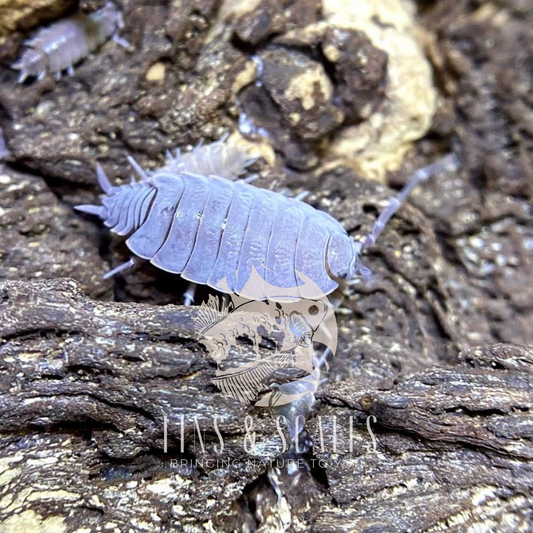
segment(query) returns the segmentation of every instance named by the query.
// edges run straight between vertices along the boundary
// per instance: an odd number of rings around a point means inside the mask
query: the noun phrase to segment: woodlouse
[[[17,81],[21,83],[31,76],[35,76],[40,80],[49,72],[55,73],[56,78],[60,78],[62,71],[66,69],[69,75],[73,74],[73,65],[88,55],[110,38],[114,40],[123,46],[129,47],[129,43],[118,36],[118,31],[124,27],[122,13],[109,1],[103,8],[90,14],[77,13],[40,30],[34,37],[24,43],[27,48],[18,62],[12,65],[13,69],[21,70]]]
[[[343,280],[350,280],[359,275],[367,278],[369,271],[360,261],[360,251],[374,243],[388,221],[416,185],[455,162],[455,156],[450,155],[425,168],[418,170],[400,193],[379,216],[371,232],[360,242],[355,241],[333,217],[293,198],[248,184],[245,180],[231,181],[244,171],[250,159],[246,154],[219,142],[196,149],[190,156],[171,156],[163,168],[154,172],[147,173],[130,157],[130,162],[140,176],[142,181],[116,187],[111,184],[101,168],[97,167],[98,180],[105,193],[101,206],[77,206],[78,210],[98,215],[113,232],[129,237],[125,243],[133,253],[166,271],[180,275],[189,281],[222,290],[218,284],[225,278],[230,292],[240,294],[254,267],[270,285],[281,288],[295,287],[302,284],[295,272],[302,272],[319,287],[323,295],[331,294]],[[131,261],[113,270],[111,275],[132,265]],[[226,167],[229,156],[236,163]]]
[[[216,175],[224,177],[231,180],[235,180],[245,172],[247,167],[253,163],[256,159],[249,156],[249,154],[233,145],[226,143],[227,135],[225,135],[216,142],[205,145],[199,143],[191,152],[184,152],[178,148],[174,152],[166,151],[167,161],[165,166],[158,170],[158,172],[170,172],[174,173],[183,172],[205,175]]]

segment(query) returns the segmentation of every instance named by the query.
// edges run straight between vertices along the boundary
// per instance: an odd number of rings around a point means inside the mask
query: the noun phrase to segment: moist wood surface
[[[43,14],[38,10],[10,25],[11,36],[0,45],[0,126],[9,151],[0,168],[0,532],[98,532],[243,531],[340,532],[533,531],[533,335],[532,290],[533,240],[533,108],[532,91],[533,10],[527,1],[419,3],[418,19],[437,97],[420,98],[420,121],[401,125],[403,95],[387,82],[387,71],[402,74],[398,48],[382,17],[380,29],[342,26],[332,14],[343,2],[302,0],[249,4],[225,20],[226,4],[209,0],[172,3],[121,2],[127,26],[120,34],[134,45],[130,52],[108,42],[96,55],[81,62],[73,78],[16,86],[16,73],[7,68]],[[425,107],[434,101],[437,109],[428,134],[408,151],[399,170],[387,173],[387,185],[397,188],[415,170],[451,150],[459,155],[463,169],[420,186],[364,259],[375,275],[372,285],[357,284],[347,294],[338,316],[339,347],[315,413],[306,424],[313,446],[306,456],[282,456],[299,461],[297,470],[283,466],[267,475],[266,462],[280,457],[276,422],[267,411],[253,410],[221,395],[212,383],[216,368],[194,331],[195,308],[182,308],[185,282],[146,263],[112,280],[101,280],[104,272],[130,258],[127,246],[90,218],[73,211],[73,204],[99,203],[94,163],[98,160],[118,185],[129,180],[128,153],[150,170],[163,165],[165,149],[215,139],[239,125],[261,156],[250,170],[262,174],[258,186],[311,191],[306,201],[336,217],[352,236],[365,234],[393,191],[338,155],[341,146],[354,151],[374,127],[379,143],[395,142],[420,130]],[[226,464],[216,463],[214,413],[220,416]],[[258,446],[251,455],[244,450],[246,414],[252,416]],[[206,432],[206,451],[195,442],[194,415]],[[89,0],[79,3],[86,13],[102,7],[105,2]],[[347,146],[342,135],[355,126],[361,134]],[[75,3],[59,2],[57,17],[70,13]],[[330,435],[337,424],[337,450],[319,434]],[[181,415],[185,417],[185,452],[179,443]],[[413,68],[405,87],[420,75],[425,71]],[[371,415],[375,444],[364,421]],[[352,452],[348,438],[350,418],[353,422]],[[335,27],[315,25],[325,18]],[[164,450],[165,419],[169,446]],[[384,121],[369,121],[377,112]]]

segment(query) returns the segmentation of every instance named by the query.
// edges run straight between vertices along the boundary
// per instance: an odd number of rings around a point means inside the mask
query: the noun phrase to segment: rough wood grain
[[[394,105],[403,102],[401,90],[391,95],[390,71],[402,63],[396,24],[411,18],[372,18],[365,30],[334,15],[346,12],[344,0],[288,0],[257,2],[117,0],[128,23],[121,34],[134,45],[130,52],[110,43],[78,66],[74,77],[16,86],[16,73],[7,68],[37,20],[32,14],[0,47],[0,125],[8,150],[0,168],[0,533],[263,532],[533,532],[533,294],[532,275],[533,257],[533,92],[533,7],[522,0],[419,2],[420,41],[432,63],[434,86],[423,102],[440,101],[428,138],[410,146],[427,117],[427,105],[413,111],[415,124],[397,124]],[[463,168],[419,187],[363,259],[375,274],[372,284],[351,286],[338,313],[339,348],[307,429],[305,453],[282,452],[273,413],[251,409],[221,395],[211,383],[217,369],[194,332],[194,310],[180,307],[185,283],[144,263],[114,280],[102,281],[102,273],[128,258],[126,248],[90,218],[74,212],[72,206],[97,200],[94,162],[99,161],[116,184],[130,178],[125,155],[134,155],[147,169],[161,165],[165,150],[239,129],[261,157],[253,169],[261,174],[260,186],[311,192],[307,201],[337,218],[355,238],[366,233],[393,190],[367,176],[356,163],[361,139],[345,139],[347,128],[359,126],[378,138],[396,127],[410,138],[401,146],[402,167],[387,176],[395,189],[416,169],[451,150],[459,155]],[[250,453],[244,448],[248,415],[256,432],[256,446]],[[80,9],[94,11],[106,0],[81,0]],[[219,440],[212,415],[218,415],[225,451],[217,455]],[[405,9],[410,3],[391,0],[373,6]],[[331,149],[340,138],[346,148],[338,160]],[[364,422],[372,415],[375,446]],[[194,416],[207,443],[200,447]],[[57,2],[58,13],[74,2]],[[181,416],[186,444],[181,451]],[[331,440],[336,419],[336,450]]]

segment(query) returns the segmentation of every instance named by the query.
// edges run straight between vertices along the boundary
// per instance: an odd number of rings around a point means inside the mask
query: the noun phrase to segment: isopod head
[[[93,13],[91,17],[97,24],[99,34],[101,35],[101,42],[105,41],[109,36],[113,36],[124,27],[124,22],[122,14],[112,2],[107,2],[103,8]]]
[[[348,234],[334,233],[330,238],[327,246],[326,265],[327,272],[330,277],[338,281],[347,280],[352,280],[360,271],[359,254],[361,247],[360,243],[353,240]]]

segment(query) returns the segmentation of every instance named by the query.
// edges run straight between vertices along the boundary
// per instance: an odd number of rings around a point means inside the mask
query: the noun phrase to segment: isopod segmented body
[[[250,157],[248,153],[231,144],[225,142],[227,136],[223,136],[219,141],[205,145],[200,144],[189,152],[182,152],[179,148],[173,152],[167,151],[167,162],[165,166],[158,170],[158,172],[169,171],[174,173],[181,172],[185,172],[203,175],[218,175],[232,180],[236,179],[243,174],[248,166],[254,162],[256,158]]]
[[[216,164],[205,162],[215,151],[214,144],[223,145],[215,150],[231,150],[221,142],[198,148],[194,158],[172,157],[162,169],[150,173],[144,172],[130,157],[130,161],[141,177],[142,181],[116,187],[111,186],[102,169],[98,168],[99,181],[106,194],[101,206],[78,206],[79,210],[98,215],[111,230],[120,235],[130,235],[125,243],[133,253],[160,268],[198,284],[206,284],[218,290],[240,294],[255,268],[267,283],[278,288],[290,288],[302,285],[297,273],[302,273],[315,283],[325,296],[337,288],[340,281],[367,274],[368,270],[359,261],[360,250],[374,243],[386,223],[415,185],[446,166],[451,161],[450,156],[418,172],[402,192],[379,217],[372,232],[361,242],[355,241],[333,217],[293,198],[248,184],[245,180],[231,181],[237,174],[244,170],[249,159],[246,154],[233,154],[233,160],[241,163],[232,167],[233,176],[223,165],[224,157],[218,158]],[[191,168],[203,170],[210,166],[216,176],[192,172]],[[225,277],[227,285],[223,290],[219,284]]]
[[[27,49],[17,63],[11,67],[20,71],[18,80],[21,84],[27,77],[36,76],[41,80],[48,72],[55,73],[56,77],[60,77],[62,71],[66,69],[71,75],[73,71],[73,65],[88,55],[111,37],[124,47],[129,44],[118,36],[118,32],[124,25],[122,14],[110,1],[102,9],[88,15],[79,13],[59,21],[41,30],[31,39],[25,42]]]

